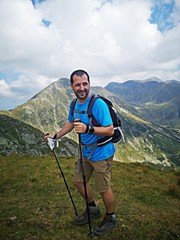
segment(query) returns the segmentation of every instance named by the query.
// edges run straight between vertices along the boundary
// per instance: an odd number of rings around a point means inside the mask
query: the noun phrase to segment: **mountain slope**
[[[19,106],[11,111],[6,112],[6,114],[4,110],[3,113],[18,119],[41,130],[44,133],[48,131],[52,132],[56,132],[60,127],[62,127],[66,120],[68,111],[67,108],[72,98],[72,92],[69,86],[69,79],[61,79],[61,81],[57,81],[53,83],[24,104]]]
[[[45,155],[49,153],[50,149],[45,142],[43,138],[44,134],[42,132],[35,128],[23,122],[8,116],[0,114],[0,156],[5,156],[13,154],[39,155]],[[73,141],[70,139],[65,138],[64,141],[63,141],[59,143],[61,151],[60,151],[59,155],[62,157],[71,157],[76,155],[77,153],[77,144]]]
[[[118,96],[101,87],[92,87],[92,92],[94,93],[103,95],[111,100],[121,118],[123,129],[125,136],[125,142],[116,145],[116,150],[115,159],[124,162],[144,162],[150,164],[154,164],[161,167],[172,167],[173,163],[179,166],[179,152],[178,148],[180,139],[178,132],[170,129],[167,129],[158,125],[142,119],[133,114],[130,110],[132,107]],[[6,114],[10,115],[14,118],[18,119],[44,132],[55,133],[63,126],[67,118],[68,110],[70,102],[74,97],[74,95],[69,85],[69,79],[60,79],[48,87],[35,96],[26,103],[16,108],[11,111],[7,111]],[[77,141],[77,136],[73,130],[71,133],[66,136],[69,138],[62,138],[62,143],[68,142],[73,140],[74,145]],[[77,154],[77,149],[73,151]],[[67,149],[66,155],[68,152],[68,147]]]
[[[35,155],[43,155],[48,153],[48,148],[43,140],[43,134],[37,129],[33,128],[33,127],[22,122],[5,115],[0,115],[0,155],[9,155],[13,153]]]
[[[150,102],[158,104],[170,101],[176,96],[179,96],[180,88],[180,82],[176,81],[165,82],[161,82],[149,79],[145,81],[140,81],[130,80],[126,82],[122,83],[119,83],[111,82],[104,88],[111,92],[115,93],[116,95],[120,96],[127,101],[132,103],[136,102],[137,103],[143,103]]]
[[[104,88],[118,96],[119,96],[133,106],[136,110],[135,112],[132,108],[133,113],[149,121],[151,121],[171,127],[174,126],[178,128],[180,127],[180,82],[176,81],[162,82],[158,81],[155,79],[150,79],[147,81],[136,81],[132,80],[122,83],[110,83]]]

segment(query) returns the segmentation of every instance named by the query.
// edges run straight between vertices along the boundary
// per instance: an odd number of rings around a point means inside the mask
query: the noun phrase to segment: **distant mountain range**
[[[132,106],[135,109],[130,109],[133,113],[148,121],[150,121],[166,126],[170,127],[175,127],[180,128],[180,82],[174,80],[166,82],[159,81],[159,79],[153,78],[146,81],[135,81],[131,80],[123,83],[117,83],[113,82],[108,85],[104,88],[120,97]]]
[[[166,83],[153,80],[151,81],[140,82],[136,81],[130,81],[123,83],[110,83],[105,88],[99,87],[91,87],[93,93],[102,95],[110,99],[113,103],[117,111],[121,118],[125,137],[125,143],[117,144],[116,149],[115,159],[124,162],[142,162],[162,168],[167,168],[180,165],[179,158],[179,152],[180,134],[178,130],[179,122],[179,82],[174,81]],[[0,111],[0,118],[3,123],[0,127],[1,140],[0,149],[0,155],[4,155],[12,153],[23,153],[17,147],[11,152],[7,149],[7,145],[18,145],[22,144],[22,135],[27,127],[29,131],[25,138],[27,141],[23,144],[28,146],[24,153],[31,153],[40,155],[45,154],[48,150],[47,146],[38,138],[36,143],[31,145],[27,142],[30,141],[27,136],[33,134],[38,131],[38,136],[42,139],[43,133],[47,132],[54,133],[58,131],[63,126],[66,121],[70,102],[75,97],[69,85],[69,79],[63,78],[51,84],[27,102],[10,111]],[[62,138],[59,150],[59,154],[66,156],[72,156],[77,154],[77,135],[72,131],[66,138]],[[167,107],[168,103],[172,113],[168,120]],[[38,145],[43,146],[40,152],[34,150]],[[14,132],[9,126],[16,127]],[[15,122],[15,121],[19,123],[19,128]],[[9,116],[8,121],[4,118]],[[17,132],[21,133],[17,137]],[[162,111],[164,114],[162,117]]]

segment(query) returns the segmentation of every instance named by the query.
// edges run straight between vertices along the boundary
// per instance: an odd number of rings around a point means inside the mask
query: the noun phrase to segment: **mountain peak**
[[[46,92],[51,92],[49,91],[53,92],[58,89],[63,88],[68,88],[70,84],[70,80],[67,78],[61,78],[56,81],[52,83],[44,89],[32,97],[31,99],[34,99],[40,96],[40,95],[45,93]]]
[[[162,80],[157,77],[154,76],[154,77],[149,78],[144,81],[151,81],[162,82]]]
[[[70,83],[70,79],[66,78],[61,78],[54,83],[58,83],[61,87],[66,87],[64,88],[69,87]]]

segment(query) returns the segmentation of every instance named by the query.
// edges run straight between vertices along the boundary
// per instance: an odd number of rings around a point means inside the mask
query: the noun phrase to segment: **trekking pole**
[[[50,138],[48,138],[48,144],[51,150],[52,150],[56,160],[58,166],[61,174],[63,178],[65,184],[68,192],[69,194],[70,199],[72,203],[75,213],[75,217],[78,217],[78,213],[73,200],[72,196],[70,191],[65,177],[59,161],[58,158],[57,154],[55,150],[54,140]]]
[[[83,184],[84,186],[85,199],[87,212],[88,218],[89,231],[89,235],[91,238],[92,240],[93,235],[91,225],[90,216],[88,202],[88,198],[86,184],[86,179],[85,172],[84,161],[82,149],[81,142],[81,136],[82,135],[78,134],[79,146],[80,158],[80,162],[82,169]],[[76,119],[75,122],[80,122],[80,119]]]

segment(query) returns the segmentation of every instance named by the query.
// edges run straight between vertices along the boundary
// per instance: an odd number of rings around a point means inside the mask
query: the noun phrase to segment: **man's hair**
[[[84,70],[78,69],[80,70],[76,70],[73,72],[72,73],[70,76],[70,81],[72,85],[73,83],[73,79],[74,75],[80,76],[80,77],[85,74],[87,76],[88,80],[88,82],[90,82],[90,78],[88,73]]]

